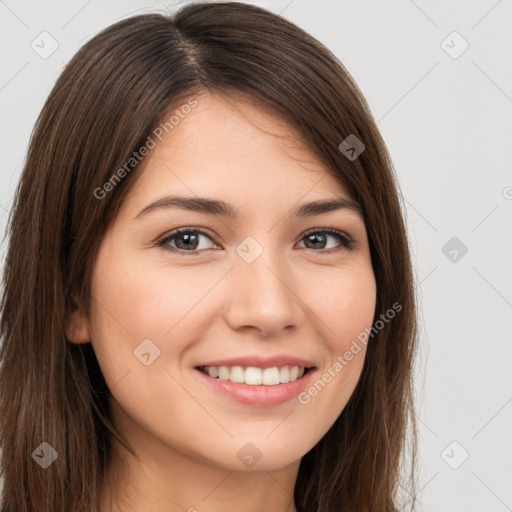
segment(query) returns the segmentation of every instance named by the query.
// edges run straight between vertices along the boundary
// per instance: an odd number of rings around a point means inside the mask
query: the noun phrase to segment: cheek
[[[332,274],[315,281],[317,286],[307,292],[309,304],[316,304],[311,308],[317,318],[314,324],[325,349],[324,358],[316,375],[304,392],[299,395],[298,400],[301,414],[317,418],[317,434],[323,435],[332,425],[343,410],[350,399],[360,377],[366,354],[366,345],[363,340],[365,334],[372,325],[375,312],[376,298],[376,283],[371,265],[367,262],[363,265],[335,269]]]
[[[329,403],[330,416],[324,416],[326,426],[335,419],[347,403],[360,377],[366,353],[366,334],[372,326],[376,303],[376,284],[372,268],[368,263],[357,267],[339,268],[329,276],[317,281],[316,292],[308,291],[308,302],[316,307],[311,308],[317,318],[315,325],[319,332],[319,338],[324,344],[325,351],[322,366],[312,387],[308,390],[300,403],[307,406],[310,411],[317,408],[319,415],[322,404]]]
[[[321,281],[317,281],[316,292],[308,291],[311,307],[322,321],[318,324],[323,331],[325,341],[329,344],[329,352],[338,354],[343,353],[357,336],[372,324],[376,303],[376,284],[372,268],[368,265],[337,270],[331,275],[325,276]]]
[[[152,262],[141,264],[140,255],[127,255],[125,250],[116,254],[115,247],[110,246],[98,254],[92,285],[93,302],[92,319],[94,336],[93,346],[107,383],[115,384],[129,371],[139,372],[144,367],[135,355],[143,342],[152,350],[150,358],[159,353],[150,367],[159,368],[177,364],[192,340],[199,339],[211,321],[211,311],[206,311],[204,307],[214,307],[207,297],[209,291],[224,274],[222,270],[202,273],[192,266],[166,265]],[[147,345],[148,338],[152,344]]]
[[[100,311],[100,317],[106,317],[105,320],[110,326],[113,322],[121,325],[132,337],[133,342],[140,338],[151,337],[162,339],[174,329],[178,329],[188,320],[187,315],[201,300],[213,283],[191,267],[167,266],[142,265],[134,258],[127,258],[114,265],[104,265],[98,260],[96,277],[93,283],[93,293],[106,311]]]

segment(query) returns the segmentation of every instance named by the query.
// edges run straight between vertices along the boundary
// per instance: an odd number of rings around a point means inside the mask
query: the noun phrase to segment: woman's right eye
[[[205,247],[199,247],[199,242],[201,237],[204,237],[210,240],[212,240],[208,234],[202,230],[189,228],[181,228],[172,232],[159,241],[157,245],[177,252],[182,251],[182,254],[197,254],[198,250],[205,250]],[[178,247],[170,245],[171,240],[178,244]]]

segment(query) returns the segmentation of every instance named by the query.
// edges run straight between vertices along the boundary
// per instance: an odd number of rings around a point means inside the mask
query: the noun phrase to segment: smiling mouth
[[[278,367],[261,368],[253,366],[201,366],[197,367],[198,370],[212,378],[219,380],[229,381],[235,383],[243,383],[253,386],[273,386],[293,382],[300,379],[306,374],[314,368],[287,365]]]

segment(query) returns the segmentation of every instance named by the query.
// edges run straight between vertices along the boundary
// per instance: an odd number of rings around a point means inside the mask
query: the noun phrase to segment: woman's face
[[[288,127],[264,109],[247,102],[236,103],[206,93],[197,97],[197,105],[166,133],[147,156],[146,167],[123,202],[119,213],[102,241],[93,272],[91,318],[86,321],[87,338],[91,341],[111,395],[115,422],[144,457],[152,449],[152,456],[163,459],[173,451],[232,470],[275,469],[297,461],[323,437],[345,407],[360,377],[366,347],[359,342],[359,351],[352,350],[357,336],[372,324],[376,300],[376,287],[364,222],[357,210],[343,207],[329,211],[311,207],[301,216],[296,211],[309,202],[350,199],[346,191]],[[168,196],[181,196],[187,209],[164,201]],[[237,215],[224,215],[220,201]],[[203,206],[204,199],[217,201],[213,206]],[[175,234],[177,228],[188,228],[185,233]],[[157,200],[161,206],[145,209]],[[212,377],[199,368],[207,366]],[[306,233],[316,228],[316,235]]]

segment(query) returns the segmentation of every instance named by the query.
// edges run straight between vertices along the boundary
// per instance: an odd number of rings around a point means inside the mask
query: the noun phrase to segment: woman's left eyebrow
[[[137,219],[144,215],[156,210],[177,208],[212,215],[219,215],[235,219],[238,217],[238,210],[231,205],[220,200],[201,197],[169,196],[164,196],[146,206],[135,216],[133,220]],[[323,200],[318,200],[311,202],[302,204],[292,210],[291,214],[300,217],[309,217],[339,210],[347,210],[356,212],[362,219],[363,215],[361,206],[357,201],[340,196],[331,199]]]

